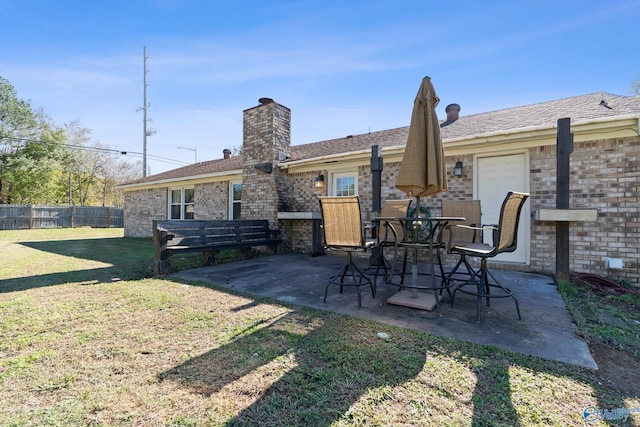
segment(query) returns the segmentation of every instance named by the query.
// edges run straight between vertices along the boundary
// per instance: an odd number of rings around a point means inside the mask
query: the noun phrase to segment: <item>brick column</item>
[[[290,156],[291,140],[290,136],[291,114],[290,109],[267,98],[262,98],[258,106],[243,111],[243,149],[242,154],[244,159],[241,215],[243,219],[268,219],[272,227],[277,227],[277,211],[287,211],[291,203],[291,185],[286,174],[281,173],[278,167],[279,163]]]

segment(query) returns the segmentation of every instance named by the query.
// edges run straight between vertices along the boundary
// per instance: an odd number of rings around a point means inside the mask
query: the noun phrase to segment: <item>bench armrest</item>
[[[173,233],[166,229],[167,228],[158,227],[157,229],[160,236],[164,237],[167,240],[171,240],[175,237],[175,233]]]

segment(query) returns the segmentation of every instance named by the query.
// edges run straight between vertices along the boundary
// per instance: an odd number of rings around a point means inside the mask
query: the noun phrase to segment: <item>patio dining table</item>
[[[387,303],[421,309],[430,310],[437,306],[440,311],[438,290],[448,289],[448,285],[445,281],[439,250],[443,247],[438,238],[446,226],[451,222],[460,222],[465,221],[465,217],[449,216],[442,216],[420,217],[414,216],[410,217],[377,217],[373,219],[389,225],[392,221],[403,225],[405,238],[395,244],[393,264],[389,276],[384,279],[388,290],[390,286],[397,286],[400,290],[395,295],[386,298]],[[412,251],[411,274],[411,284],[393,282],[393,274],[397,260],[397,251],[400,247]],[[428,253],[429,273],[418,273],[418,252],[425,249]],[[431,227],[425,239],[420,239],[418,230],[424,222],[429,222]],[[436,282],[434,255],[434,250],[437,251],[438,262],[440,270],[441,282],[439,286]],[[420,275],[428,276],[428,284],[420,280]],[[403,263],[403,278],[405,272],[406,264]],[[433,290],[433,294],[421,291]]]

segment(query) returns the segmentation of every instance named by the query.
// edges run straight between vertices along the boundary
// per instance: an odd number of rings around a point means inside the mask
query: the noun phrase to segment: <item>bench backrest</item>
[[[164,231],[169,235],[169,239],[163,242],[167,247],[176,246],[184,246],[203,245],[215,243],[247,242],[254,241],[261,241],[272,238],[272,233],[269,228],[269,224],[267,220],[154,220],[154,235],[158,230]]]

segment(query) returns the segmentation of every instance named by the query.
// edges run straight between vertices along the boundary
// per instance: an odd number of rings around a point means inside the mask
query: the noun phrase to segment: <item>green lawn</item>
[[[635,385],[614,383],[599,372],[378,323],[234,293],[203,284],[152,276],[153,250],[151,239],[123,238],[121,229],[84,229],[0,231],[0,426],[386,426],[391,425],[444,426],[582,426],[586,424],[583,414],[585,408],[640,410],[640,402]],[[628,412],[627,420],[606,421],[614,425],[640,425],[640,412]],[[389,339],[378,339],[378,332],[388,333]],[[590,335],[587,320],[581,330]],[[601,420],[587,425],[609,425]]]

